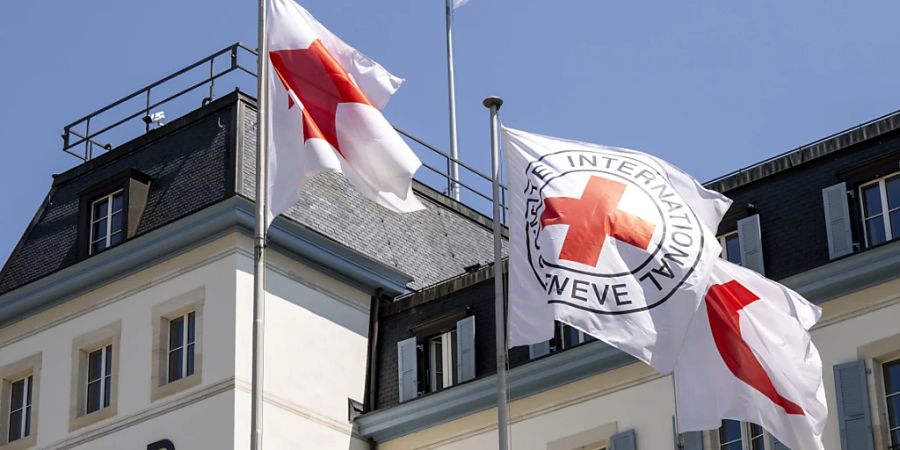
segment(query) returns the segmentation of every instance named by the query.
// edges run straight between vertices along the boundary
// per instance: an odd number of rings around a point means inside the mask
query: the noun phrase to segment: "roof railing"
[[[240,43],[235,43],[136,91],[65,126],[62,133],[63,151],[86,162],[95,157],[98,150],[109,151],[116,147],[115,141],[121,143],[129,141],[142,132],[147,133],[152,129],[164,126],[165,111],[176,107],[179,116],[195,110],[198,102],[203,106],[215,99],[217,84],[234,83],[234,88],[249,93],[256,91],[256,50]],[[451,163],[456,162],[463,170],[457,183],[461,188],[467,205],[490,216],[492,199],[491,177],[469,164],[453,158],[449,154],[403,130],[395,127],[421,159],[426,172],[417,174],[417,180],[447,195],[453,183],[449,175]],[[508,187],[501,183],[502,222],[506,224]]]

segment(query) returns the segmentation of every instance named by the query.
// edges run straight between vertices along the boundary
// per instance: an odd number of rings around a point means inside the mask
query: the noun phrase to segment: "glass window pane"
[[[900,427],[900,395],[895,395],[888,398],[887,401],[889,420],[889,428]]]
[[[879,215],[873,218],[866,220],[868,243],[871,246],[886,242],[886,235],[884,225],[883,217]]]
[[[182,378],[182,368],[183,348],[177,349],[179,350],[171,351],[168,356],[168,381],[171,382]]]
[[[864,188],[863,189],[863,199],[864,213],[867,218],[882,213],[882,208],[880,188],[879,183],[877,183]]]
[[[25,391],[24,380],[21,380],[11,384],[11,392],[10,411],[14,410],[21,409],[24,395]]]
[[[169,322],[169,350],[173,350],[183,346],[184,336],[183,334],[184,318],[180,317]]]
[[[191,343],[195,342],[195,314],[196,313],[192,312],[188,314],[188,333],[187,342]]]
[[[192,375],[194,372],[194,351],[195,345],[192,343],[187,347],[187,351],[186,376]]]
[[[900,175],[898,175],[893,177],[886,180],[885,185],[887,195],[888,205],[889,209],[900,207]]]
[[[736,440],[741,440],[741,426],[740,422],[732,420],[723,420],[722,425],[719,430],[719,440],[722,444]],[[724,448],[730,448],[729,446]]]
[[[25,424],[23,436],[30,436],[31,434],[31,413],[32,407],[28,406],[25,411]]]
[[[900,209],[891,212],[889,216],[891,227],[892,239],[896,239],[900,238]]]
[[[94,208],[93,213],[92,220],[96,220],[100,218],[106,217],[108,214],[108,205],[107,201],[101,201],[94,204]]]
[[[105,249],[106,247],[106,243],[105,239],[97,242],[92,245],[92,253],[97,253]]]
[[[21,426],[23,415],[23,411],[20,410],[10,414],[9,425],[8,441],[12,442],[21,438]]]
[[[96,411],[100,409],[100,381],[99,380],[88,383],[87,390],[86,413],[90,413]]]
[[[121,236],[122,236],[121,232],[116,232],[112,234],[111,235],[109,239],[110,243],[109,244],[110,246],[115,245],[121,242]]]
[[[106,348],[105,357],[106,361],[105,366],[105,374],[107,377],[111,375],[112,359],[112,355],[111,346],[107,346]]]
[[[724,444],[721,448],[724,450],[743,450],[742,448],[742,444],[739,439],[737,442],[733,442],[729,444],[725,445]]]
[[[96,351],[92,352],[88,355],[88,381],[91,382],[97,380],[101,377],[101,369],[102,353],[101,349]]]
[[[896,449],[900,449],[900,430],[894,430],[891,434],[891,440],[892,438],[891,444],[893,445],[889,448],[892,450]]]
[[[92,240],[96,241],[105,238],[107,231],[107,223],[106,219],[103,219],[93,224]]]
[[[107,375],[105,378],[104,386],[103,401],[103,407],[107,407],[110,405],[111,393],[111,376]]]
[[[122,227],[123,212],[117,212],[111,216],[112,223],[111,224],[111,228],[112,232],[121,231]]]
[[[27,390],[26,401],[26,405],[29,406],[32,404],[32,392],[33,378],[34,377],[30,376],[27,379]]]
[[[113,212],[120,211],[123,209],[123,193],[118,193],[113,196]]]
[[[739,244],[739,239],[737,234],[734,234],[726,237],[725,241],[726,249],[725,249],[727,260],[733,263],[737,264],[741,264],[741,254]]]
[[[900,392],[900,361],[896,361],[889,364],[885,364],[883,369],[885,382],[886,394],[887,395]]]

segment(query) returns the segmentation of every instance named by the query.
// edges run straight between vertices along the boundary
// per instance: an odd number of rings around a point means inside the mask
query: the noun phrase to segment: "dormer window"
[[[900,237],[900,173],[895,173],[860,186],[864,227],[867,246],[871,247]]]
[[[124,190],[119,190],[111,194],[102,197],[92,202],[91,215],[90,254],[95,254],[119,243],[123,240],[123,228]]]

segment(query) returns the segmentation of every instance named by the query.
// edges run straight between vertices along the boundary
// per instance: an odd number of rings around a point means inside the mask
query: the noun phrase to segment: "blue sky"
[[[480,99],[495,94],[507,100],[501,112],[506,125],[545,134],[639,149],[667,159],[704,181],[900,108],[899,84],[900,1],[818,0],[727,2],[719,0],[645,1],[567,0],[473,0],[456,13],[456,60],[461,158],[487,170],[489,166],[487,116]],[[4,86],[0,123],[4,162],[0,166],[0,261],[5,261],[50,187],[51,175],[74,167],[79,161],[61,151],[62,126],[237,40],[256,46],[256,2],[252,0],[159,0],[151,2],[93,0],[89,1],[8,1],[0,3],[0,86]],[[302,4],[338,35],[407,80],[386,110],[388,120],[442,148],[448,148],[443,0],[306,0]]]

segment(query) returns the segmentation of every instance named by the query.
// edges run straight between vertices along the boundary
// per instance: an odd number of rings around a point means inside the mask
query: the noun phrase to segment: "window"
[[[206,288],[198,288],[166,301],[153,307],[153,346],[151,366],[151,400],[155,401],[200,384],[202,368],[202,341],[203,307]]]
[[[900,173],[896,173],[859,186],[862,205],[863,227],[868,247],[874,246],[900,237]]]
[[[121,332],[120,321],[76,338],[73,343],[73,376],[71,393],[73,406],[70,410],[70,432],[88,425],[113,417],[117,414],[118,362],[118,349]]]
[[[177,381],[194,373],[195,333],[195,312],[194,311],[169,321],[168,369],[167,382]]]
[[[0,449],[20,449],[34,446],[37,429],[37,401],[39,385],[41,358],[41,354],[38,354],[0,368],[0,376],[2,380],[0,419]]]
[[[734,231],[721,236],[718,238],[722,249],[721,256],[724,259],[733,263],[740,265],[742,264],[738,231]]]
[[[726,419],[722,421],[722,425],[718,430],[718,450],[771,450],[775,448],[775,439],[770,435],[760,426],[756,424]]]
[[[894,450],[900,449],[900,359],[883,365],[883,371],[888,417],[889,449]]]
[[[561,347],[563,350],[575,347],[584,343],[591,342],[597,340],[592,336],[587,334],[571,326],[561,323],[557,323],[559,335],[562,343]]]
[[[111,370],[112,366],[112,346],[108,345],[88,354],[88,369],[86,391],[86,415],[110,406],[110,399],[112,376]]]
[[[120,190],[102,197],[92,202],[91,206],[90,239],[90,254],[95,254],[121,242],[123,239],[123,220],[124,192]]]
[[[433,392],[454,385],[454,367],[456,359],[455,351],[456,345],[456,330],[451,330],[428,339],[428,351],[429,391]]]

